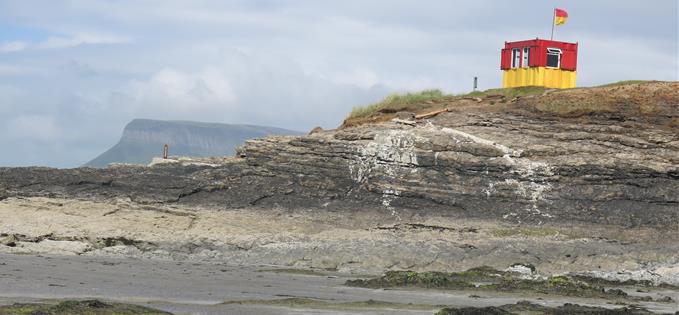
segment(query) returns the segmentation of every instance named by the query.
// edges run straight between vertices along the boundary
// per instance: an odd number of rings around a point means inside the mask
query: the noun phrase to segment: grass
[[[468,105],[470,101],[462,101],[466,98],[480,98],[479,106],[492,106],[497,103],[505,103],[510,100],[520,97],[538,96],[555,89],[538,86],[528,86],[513,88],[499,88],[456,95],[447,94],[437,89],[432,89],[416,92],[401,94],[391,94],[381,101],[364,106],[354,107],[343,123],[343,127],[355,126],[367,123],[377,123],[387,121],[395,117],[395,112],[404,111],[420,114],[459,105],[460,106]],[[628,80],[597,86],[614,89],[592,90],[588,92],[562,93],[550,93],[545,99],[541,98],[536,102],[529,101],[529,105],[541,112],[564,117],[578,117],[595,113],[616,113],[621,105],[615,102],[621,96],[609,95],[610,90],[616,90],[616,87],[656,82],[658,81]],[[639,109],[644,114],[654,114],[658,109],[653,105],[648,105]],[[669,122],[671,127],[679,125],[679,119]],[[586,88],[568,89],[568,91],[579,90],[589,90]]]
[[[430,101],[439,100],[453,95],[444,94],[441,90],[435,89],[425,90],[420,92],[401,94],[396,93],[388,96],[384,99],[382,101],[365,106],[361,106],[353,108],[347,119],[366,117],[370,116],[380,111],[386,111],[395,112],[407,109],[411,105]]]
[[[386,113],[394,113],[400,111],[409,111],[414,112],[430,106],[422,104],[433,101],[461,99],[465,97],[477,97],[482,98],[494,95],[500,95],[510,99],[516,97],[543,94],[547,89],[543,87],[529,86],[530,87],[506,88],[491,89],[483,91],[477,91],[466,94],[454,95],[445,93],[437,89],[431,89],[417,92],[402,94],[391,94],[381,101],[364,106],[354,107],[346,119],[348,120],[369,117],[374,115],[379,112]]]
[[[517,97],[522,97],[526,96],[542,94],[549,89],[544,87],[538,86],[525,86],[527,87],[506,88],[502,88],[490,89],[483,91],[475,91],[461,96],[464,97],[479,97],[481,98],[493,95],[501,95],[506,98],[511,99]]]
[[[652,82],[654,81],[644,80],[623,80],[625,81],[620,81],[612,83],[596,86],[599,87],[612,87],[628,85],[635,84],[640,84]]]

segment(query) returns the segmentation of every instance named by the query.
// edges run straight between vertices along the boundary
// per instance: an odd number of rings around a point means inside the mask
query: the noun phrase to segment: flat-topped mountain
[[[161,156],[164,144],[168,144],[171,155],[182,155],[199,157],[233,155],[236,147],[242,145],[245,140],[272,135],[296,135],[300,132],[285,129],[265,126],[227,124],[186,121],[167,121],[143,119],[136,119],[127,124],[118,143],[111,148],[94,159],[85,164],[85,166],[104,167],[111,163],[121,163],[148,164],[154,156]]]

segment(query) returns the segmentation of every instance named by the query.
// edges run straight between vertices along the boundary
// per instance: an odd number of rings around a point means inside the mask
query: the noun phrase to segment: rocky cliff
[[[233,155],[236,147],[242,145],[245,140],[272,135],[296,135],[301,133],[295,131],[278,128],[262,126],[242,125],[195,122],[189,121],[164,121],[144,119],[135,119],[126,126],[118,143],[102,154],[86,164],[86,166],[105,167],[111,163],[133,163],[148,164],[154,156],[160,155],[164,144],[168,144],[172,154],[202,157],[213,156]]]
[[[447,110],[428,119],[406,119],[319,132],[306,136],[276,136],[246,141],[235,157],[197,162],[179,162],[147,167],[118,166],[100,170],[87,168],[61,170],[42,168],[0,168],[0,191],[9,196],[45,196],[91,198],[128,198],[139,203],[172,203],[235,208],[249,206],[318,209],[383,209],[396,217],[427,213],[534,224],[575,222],[675,229],[679,226],[679,83],[656,82],[620,86],[553,91],[537,96],[510,99],[491,95],[481,98],[459,98],[436,105]]]

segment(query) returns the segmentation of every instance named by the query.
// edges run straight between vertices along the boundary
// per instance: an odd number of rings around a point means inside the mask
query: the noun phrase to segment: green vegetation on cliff
[[[578,116],[585,114],[617,112],[621,110],[620,98],[609,95],[612,90],[632,88],[628,91],[618,91],[623,100],[630,96],[638,97],[635,87],[640,85],[644,86],[653,83],[663,83],[658,81],[628,80],[592,87],[565,89],[551,89],[539,86],[531,86],[512,88],[497,88],[457,95],[447,94],[437,89],[433,89],[402,94],[391,94],[381,101],[367,105],[353,108],[345,120],[343,126],[352,126],[367,123],[386,121],[394,117],[397,112],[404,111],[422,114],[438,110],[468,105],[469,101],[483,105],[492,105],[500,103],[510,103],[519,98],[538,96],[546,94],[549,95],[530,105],[544,114],[554,114],[567,117]],[[656,113],[657,109],[651,104],[642,104],[638,110],[643,114]],[[636,102],[630,102],[633,106]]]
[[[509,99],[521,96],[535,95],[544,93],[547,89],[543,87],[531,86],[527,87],[490,89],[483,91],[476,91],[466,94],[457,95],[447,94],[437,89],[433,89],[403,94],[395,93],[388,96],[379,102],[363,106],[354,107],[346,119],[351,119],[368,117],[378,113],[392,113],[400,111],[407,111],[416,112],[426,108],[434,102],[451,101],[473,97],[502,96]]]
[[[437,89],[432,89],[416,92],[403,94],[395,93],[388,96],[386,98],[379,102],[363,106],[354,107],[349,115],[347,119],[366,117],[370,116],[378,112],[395,112],[408,110],[411,106],[419,104],[451,97],[453,95],[448,95]]]

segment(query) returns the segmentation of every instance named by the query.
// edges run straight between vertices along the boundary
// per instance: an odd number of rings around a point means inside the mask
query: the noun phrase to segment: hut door
[[[515,48],[513,49],[512,50],[512,68],[517,68],[521,67],[521,49]]]
[[[529,61],[530,49],[529,47],[525,47],[523,48],[522,61],[522,66],[525,67],[529,67]]]

